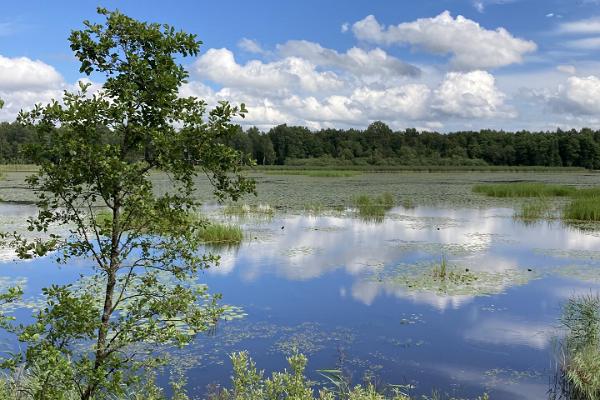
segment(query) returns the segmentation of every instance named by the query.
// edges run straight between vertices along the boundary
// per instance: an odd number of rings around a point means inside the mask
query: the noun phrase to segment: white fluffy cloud
[[[24,57],[16,58],[9,58],[0,55],[0,97],[5,103],[3,108],[0,112],[0,120],[13,120],[21,109],[28,109],[37,103],[46,103],[53,99],[61,97],[65,84],[61,75],[57,72],[55,68],[39,60],[33,60]]]
[[[579,77],[573,76],[568,78],[566,84],[560,86],[555,95],[551,97],[551,103],[557,111],[565,112],[577,115],[591,115],[600,113],[600,78],[595,76]]]
[[[281,55],[285,57],[299,57],[310,61],[316,65],[327,67],[334,67],[339,69],[348,71],[358,76],[382,76],[387,78],[392,77],[405,76],[418,76],[420,72],[419,68],[403,62],[396,58],[387,54],[384,50],[377,48],[369,51],[354,47],[348,50],[344,53],[340,53],[335,50],[324,48],[320,44],[308,41],[300,40],[289,41],[278,46],[278,50]]]
[[[499,91],[495,84],[495,78],[489,73],[485,71],[472,71],[467,73],[452,72],[448,73],[440,86],[434,91],[432,108],[444,114],[466,118],[486,118],[507,116],[512,117],[515,112],[507,108],[504,102],[505,95]]]
[[[452,54],[451,62],[455,68],[469,70],[494,68],[522,62],[524,54],[535,51],[537,47],[534,42],[515,37],[503,28],[488,30],[482,27],[476,22],[459,15],[455,19],[451,16],[450,12],[446,11],[436,17],[418,19],[414,21],[386,27],[380,24],[372,14],[354,24],[352,29],[356,37],[361,40],[383,45],[411,45],[435,54]]]
[[[343,83],[335,73],[330,71],[322,72],[317,71],[315,65],[308,60],[297,57],[288,57],[268,64],[258,60],[253,60],[243,65],[237,63],[232,52],[227,49],[210,49],[193,64],[193,71],[196,77],[209,80],[224,86],[274,92],[285,92],[294,89],[310,92],[341,89]]]
[[[351,101],[363,110],[370,120],[393,120],[399,118],[415,120],[428,117],[428,104],[431,90],[426,85],[420,84],[409,84],[401,86],[388,88],[382,90],[372,89],[365,87],[358,88],[351,94]]]
[[[268,54],[268,51],[264,50],[260,44],[256,41],[251,39],[246,38],[242,38],[238,43],[238,47],[247,52],[257,54]]]
[[[0,90],[6,91],[9,90],[40,90],[59,87],[63,81],[62,77],[53,67],[38,60],[32,60],[25,57],[15,58],[11,58],[0,56]]]

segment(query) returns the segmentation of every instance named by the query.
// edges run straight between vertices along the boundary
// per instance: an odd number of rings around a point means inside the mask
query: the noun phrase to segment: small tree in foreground
[[[197,274],[217,260],[213,257],[200,254],[199,220],[193,217],[197,205],[194,199],[194,178],[200,170],[207,174],[219,199],[238,197],[254,190],[253,182],[240,175],[240,154],[222,144],[237,129],[230,120],[245,113],[244,105],[238,108],[223,102],[207,113],[207,103],[194,97],[180,98],[178,93],[188,74],[174,58],[198,55],[200,43],[196,37],[168,26],[137,21],[120,13],[99,9],[98,13],[106,20],[102,25],[84,21],[85,29],[72,32],[69,39],[82,73],[104,75],[105,81],[98,93],[90,93],[88,84],[81,84],[78,93],[65,92],[63,100],[19,114],[19,122],[35,127],[39,135],[38,143],[29,150],[39,166],[39,172],[26,180],[38,197],[39,214],[30,220],[30,230],[40,233],[41,238],[30,240],[15,233],[8,240],[21,259],[50,254],[63,264],[75,258],[89,260],[91,273],[74,285],[52,285],[45,289],[46,305],[37,313],[34,324],[8,326],[26,346],[26,351],[5,359],[3,366],[28,370],[36,384],[26,389],[31,397],[38,399],[61,399],[67,391],[85,399],[121,396],[125,388],[139,380],[141,372],[163,361],[156,351],[156,344],[185,345],[197,334],[213,327],[225,310],[203,285],[197,284]],[[149,178],[152,170],[160,170],[169,177],[169,189],[160,193]],[[20,293],[13,289],[2,300],[10,301]]]

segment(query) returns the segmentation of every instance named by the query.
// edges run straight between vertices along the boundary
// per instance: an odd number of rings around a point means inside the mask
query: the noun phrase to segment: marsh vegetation
[[[558,349],[558,361],[557,384],[559,391],[566,399],[579,400],[595,400],[600,398],[600,297],[596,294],[591,294],[571,297],[564,306],[561,321],[566,331]]]

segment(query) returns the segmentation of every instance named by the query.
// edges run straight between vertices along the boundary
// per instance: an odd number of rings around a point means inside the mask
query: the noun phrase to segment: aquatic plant
[[[371,197],[367,195],[359,195],[353,199],[353,205],[357,208],[358,214],[362,219],[368,220],[379,221],[383,220],[386,212],[395,206],[395,200],[393,195],[387,192],[377,196]]]
[[[551,217],[552,204],[544,198],[542,197],[531,201],[529,201],[521,205],[519,209],[515,211],[514,218],[527,222],[530,221],[536,221],[542,219]]]
[[[574,199],[564,207],[562,217],[566,220],[578,221],[595,222],[600,221],[600,196],[592,196],[588,197],[578,197]]]
[[[275,213],[274,208],[268,204],[258,204],[254,205],[233,203],[234,204],[227,204],[222,210],[223,214],[229,216],[239,216],[243,217],[250,216],[261,216],[272,217]]]
[[[508,198],[515,197],[533,197],[556,196],[569,196],[576,192],[575,188],[570,186],[551,184],[532,182],[515,182],[511,183],[479,184],[472,187],[473,192],[483,194],[490,197]]]
[[[202,241],[211,244],[238,244],[242,242],[243,238],[243,230],[238,226],[212,222],[199,229],[199,235]]]
[[[442,296],[465,295],[481,296],[500,293],[507,287],[524,284],[538,276],[532,271],[513,269],[500,272],[493,272],[473,270],[467,267],[462,267],[455,265],[450,265],[443,261],[439,263],[402,264],[392,267],[383,267],[378,271],[374,272],[369,278],[387,286],[393,287],[398,286],[410,291],[421,292],[431,292]]]
[[[559,347],[559,367],[557,373],[557,380],[560,393],[567,399],[580,400],[596,400],[600,398],[600,295],[589,294],[570,298],[564,306],[561,321],[566,333]]]

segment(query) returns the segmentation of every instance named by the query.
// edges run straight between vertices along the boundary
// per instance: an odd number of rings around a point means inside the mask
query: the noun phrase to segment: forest
[[[367,165],[469,165],[538,166],[600,168],[600,132],[585,128],[580,130],[541,132],[518,131],[512,132],[489,130],[452,132],[448,134],[410,129],[394,131],[382,121],[372,122],[366,129],[326,129],[311,131],[307,127],[279,125],[264,133],[255,127],[244,129],[239,125],[236,133],[225,140],[226,144],[240,151],[255,160],[258,165],[299,165],[318,166]],[[0,128],[0,163],[27,163],[32,162],[23,150],[26,144],[35,142],[36,137],[33,131],[16,123],[1,123]]]

